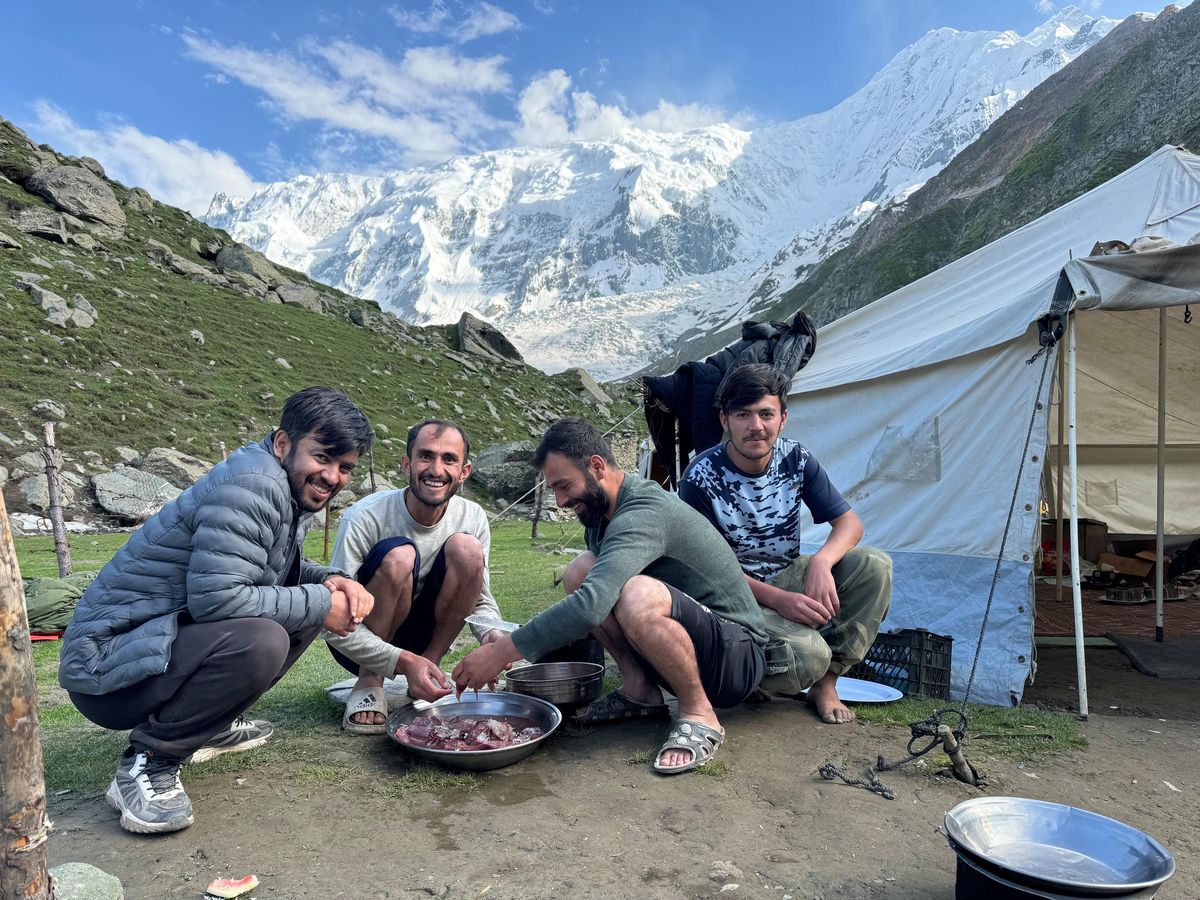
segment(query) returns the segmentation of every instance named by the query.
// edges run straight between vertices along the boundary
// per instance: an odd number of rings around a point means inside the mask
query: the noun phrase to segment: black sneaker
[[[251,720],[239,715],[229,727],[211,738],[188,758],[188,763],[198,763],[207,761],[225,753],[236,752],[251,749],[263,745],[273,733],[273,726],[266,720]]]
[[[179,779],[180,759],[159,756],[150,751],[138,751],[130,746],[123,755],[116,775],[107,791],[106,798],[110,805],[121,814],[120,826],[128,831],[138,833],[158,833],[178,831],[190,826],[194,821],[191,804]]]

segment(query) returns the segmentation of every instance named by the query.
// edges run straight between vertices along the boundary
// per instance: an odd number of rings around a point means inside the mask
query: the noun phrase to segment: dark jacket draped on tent
[[[817,331],[805,313],[799,311],[790,325],[780,322],[745,322],[742,328],[742,339],[700,362],[687,362],[668,376],[644,376],[645,413],[656,455],[667,466],[669,486],[673,489],[693,450],[698,453],[718,443],[723,438],[716,403],[717,393],[724,378],[736,367],[753,363],[766,363],[790,378],[809,361],[815,349]]]

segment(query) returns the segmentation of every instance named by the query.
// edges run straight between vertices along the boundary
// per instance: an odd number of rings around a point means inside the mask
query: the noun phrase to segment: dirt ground
[[[884,775],[898,797],[893,801],[817,777],[816,769],[829,759],[859,770],[880,751],[891,758],[903,752],[907,731],[879,726],[821,724],[799,703],[781,701],[727,712],[723,773],[659,778],[636,756],[657,747],[666,730],[661,722],[599,727],[586,736],[556,735],[534,756],[509,768],[484,774],[477,790],[414,794],[394,801],[360,794],[353,780],[340,784],[300,784],[280,770],[256,769],[241,774],[186,778],[197,824],[178,834],[147,838],[124,833],[102,798],[53,811],[57,829],[50,846],[51,865],[71,860],[87,861],[122,878],[128,899],[198,897],[210,878],[256,873],[262,882],[257,898],[709,898],[953,898],[956,860],[937,830],[947,809],[980,791],[913,766]],[[1200,681],[1170,682],[1141,676],[1113,649],[1089,651],[1090,720],[1086,724],[1087,750],[1041,763],[995,758],[984,740],[967,746],[972,761],[990,777],[987,794],[1025,796],[1072,804],[1123,820],[1149,832],[1177,856],[1177,874],[1157,895],[1165,900],[1200,897],[1200,838],[1196,830],[1200,784]],[[1042,650],[1038,682],[1025,699],[1048,707],[1071,708],[1075,702],[1073,650]],[[400,773],[400,750],[384,738],[348,739],[329,764],[365,769],[369,777]]]

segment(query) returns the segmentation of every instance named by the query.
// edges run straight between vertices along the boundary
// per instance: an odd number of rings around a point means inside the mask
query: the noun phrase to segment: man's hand
[[[409,694],[416,699],[432,702],[449,694],[452,689],[452,685],[438,665],[425,657],[402,650],[397,666],[396,674],[403,674],[407,680]]]
[[[486,633],[480,641],[481,646],[497,642],[505,636],[505,632],[498,629],[492,629]]]
[[[357,625],[352,614],[351,605],[347,593],[341,590],[333,589],[331,593],[331,608],[323,623],[323,627],[329,631],[340,636],[344,636],[355,630]]]
[[[827,624],[831,616],[826,606],[807,594],[780,590],[781,596],[776,599],[775,611],[785,619],[815,628],[819,628]]]
[[[465,690],[479,690],[495,683],[501,671],[505,670],[514,661],[520,658],[520,652],[516,650],[510,635],[502,635],[501,637],[482,645],[462,659],[453,671],[452,676],[459,696]]]
[[[838,612],[840,608],[840,600],[837,593],[836,585],[832,572],[832,566],[826,563],[819,556],[815,556],[810,560],[806,572],[804,593],[819,603],[828,613],[826,621]]]
[[[360,624],[372,610],[374,605],[374,598],[362,584],[342,576],[332,576],[324,582],[324,586],[332,592],[341,590],[347,597],[350,604],[351,616],[355,625]]]

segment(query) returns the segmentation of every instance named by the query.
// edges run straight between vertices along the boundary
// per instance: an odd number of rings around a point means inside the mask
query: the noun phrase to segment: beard
[[[609,498],[592,475],[584,471],[586,486],[581,496],[573,500],[572,506],[579,520],[585,527],[592,528],[599,526],[609,511]]]
[[[324,509],[340,489],[338,485],[330,485],[319,473],[305,477],[294,469],[296,449],[293,445],[283,461],[283,466],[287,474],[289,485],[293,499],[303,512],[314,513]],[[328,491],[328,495],[322,499],[314,500],[307,497],[305,491],[306,485],[311,485],[319,490]]]

